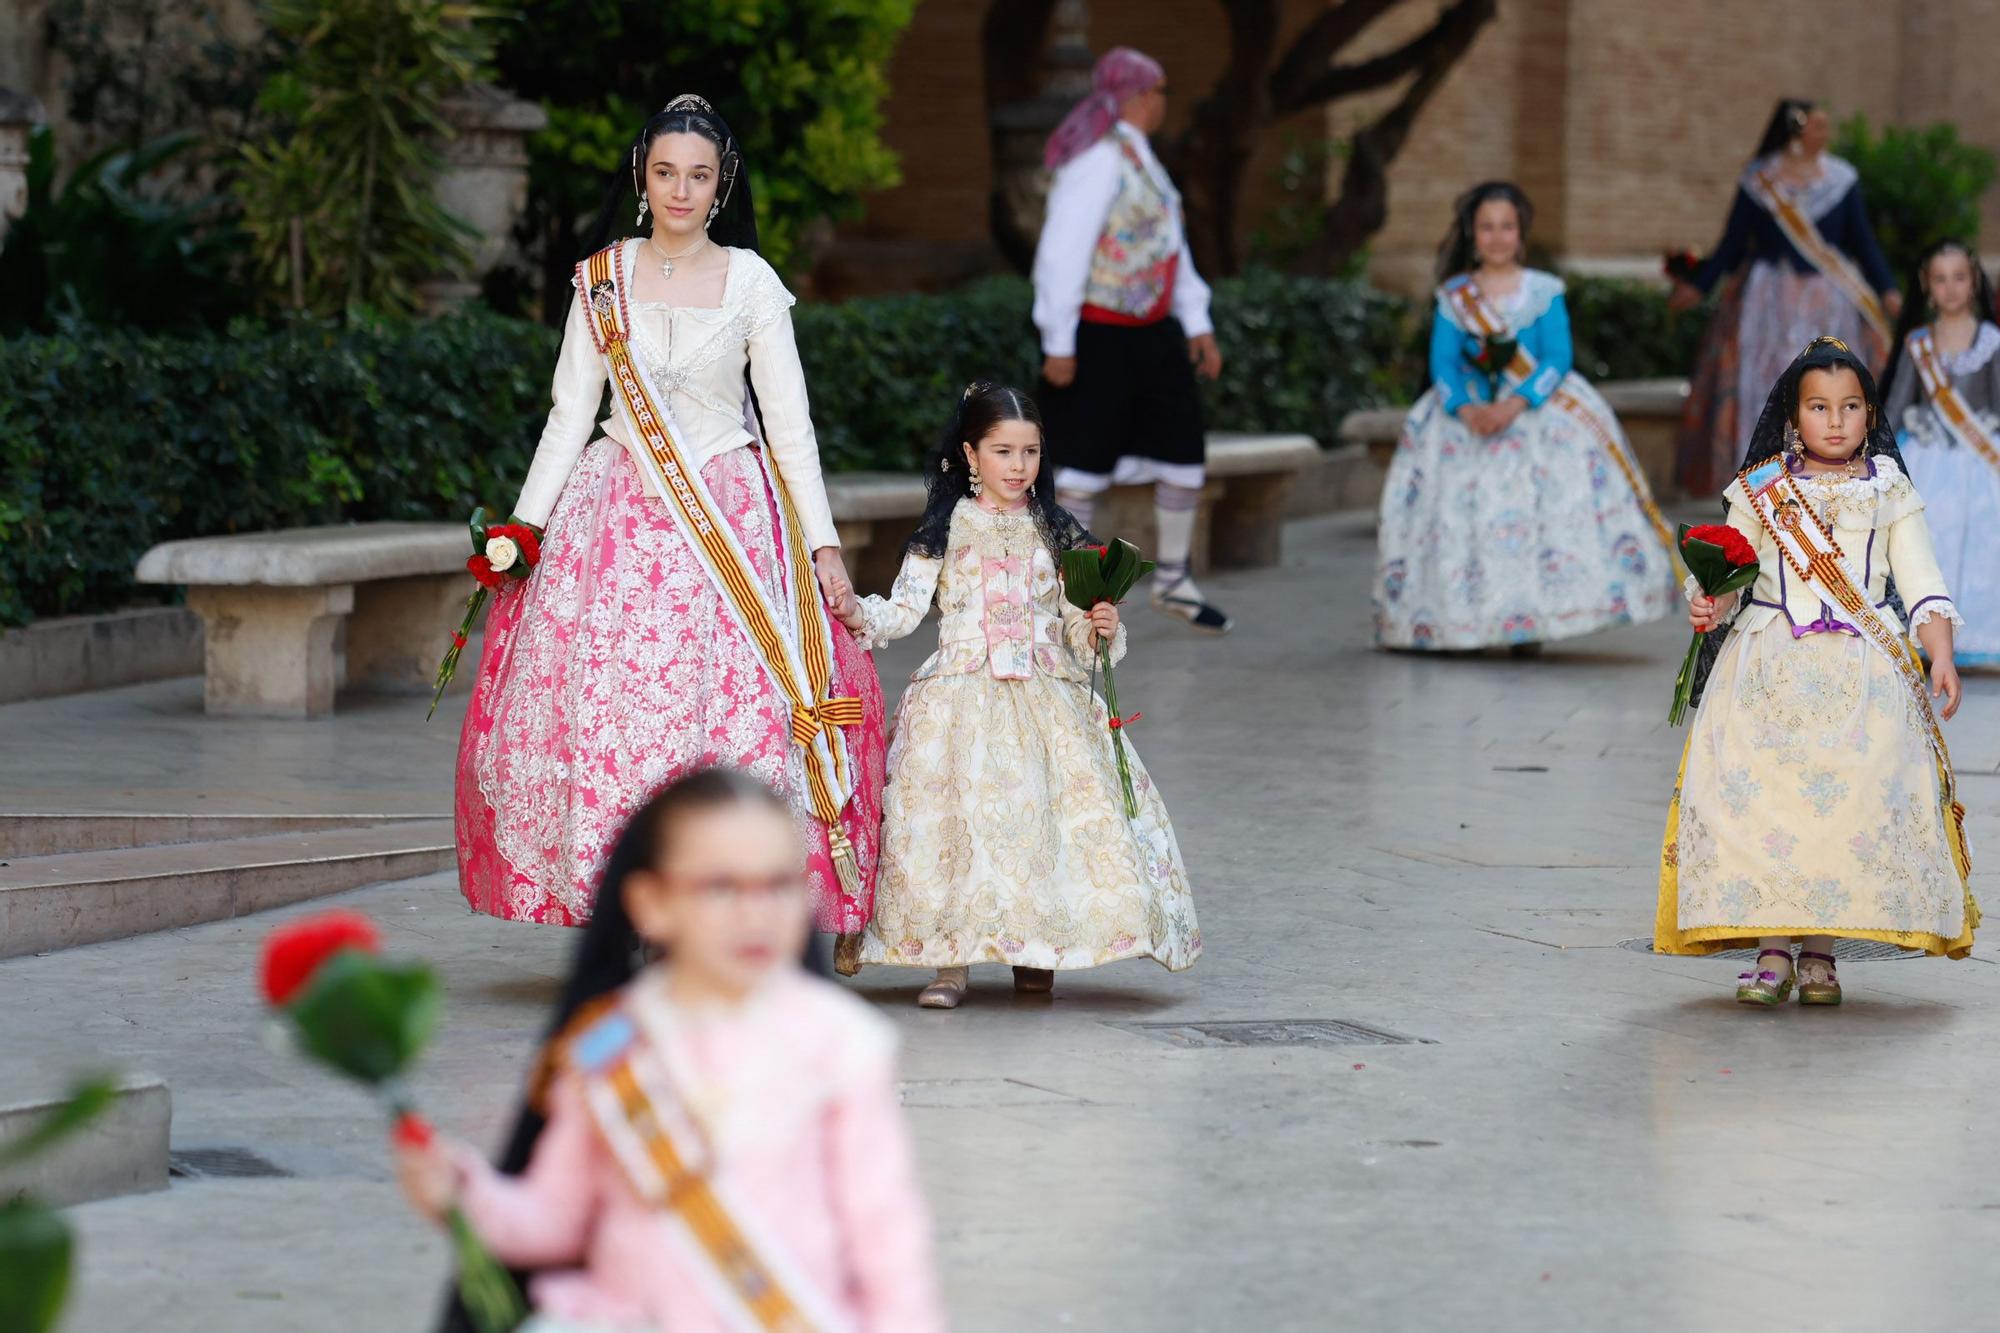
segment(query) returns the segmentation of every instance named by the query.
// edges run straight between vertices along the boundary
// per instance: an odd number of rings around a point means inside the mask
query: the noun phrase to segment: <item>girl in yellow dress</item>
[[[1725,492],[1728,522],[1754,545],[1761,572],[1746,593],[1708,599],[1690,582],[1690,624],[1712,634],[1704,658],[1706,681],[1666,826],[1655,937],[1658,953],[1703,954],[1755,944],[1758,962],[1739,977],[1738,1001],[1774,1007],[1798,987],[1801,1004],[1839,1004],[1841,993],[1833,956],[1835,938],[1873,940],[1956,958],[1967,955],[1980,916],[1968,888],[1969,861],[1953,773],[1938,723],[1956,713],[1962,693],[1953,655],[1953,626],[1962,623],[1939,571],[1918,493],[1907,478],[1870,371],[1841,341],[1822,336],[1797,357],[1770,394],[1741,473]],[[1913,635],[1931,661],[1927,673],[1909,645]]]
[[[1090,542],[1089,534],[1051,496],[1043,468],[1044,432],[1033,400],[1016,389],[981,382],[967,387],[928,469],[929,503],[889,597],[841,598],[835,609],[868,649],[913,632],[937,601],[941,645],[914,676],[898,707],[884,799],[883,856],[874,913],[859,942],[861,962],[938,969],[918,999],[924,1007],[954,1009],[966,993],[970,963],[1011,963],[1018,991],[1048,992],[1055,971],[1087,968],[1126,958],[1151,957],[1173,971],[1191,966],[1202,949],[1186,872],[1161,796],[1127,744],[1138,814],[1128,820],[1104,705],[1090,687],[1090,667],[1104,641],[1115,663],[1127,639],[1115,606],[1104,602],[1087,613],[1065,602],[1059,575],[1059,553]]]

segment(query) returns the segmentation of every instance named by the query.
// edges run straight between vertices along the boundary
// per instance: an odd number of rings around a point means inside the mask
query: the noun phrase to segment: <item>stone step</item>
[[[304,832],[440,818],[436,815],[380,814],[287,815],[281,814],[74,813],[45,814],[0,812],[0,861],[19,858],[220,840],[289,832]]]
[[[370,884],[439,872],[455,864],[451,820],[438,818],[177,844],[16,858],[0,869],[0,958],[45,952],[228,918]]]
[[[166,1082],[155,1076],[136,1072],[118,1080],[113,1102],[90,1125],[43,1154],[0,1171],[0,1204],[29,1194],[46,1204],[63,1206],[124,1195],[165,1189],[168,1185],[171,1096]],[[65,1099],[67,1089],[48,1077],[26,1076],[31,1087],[23,1088],[10,1076],[11,1087],[0,1103],[0,1143],[8,1143],[30,1132]]]

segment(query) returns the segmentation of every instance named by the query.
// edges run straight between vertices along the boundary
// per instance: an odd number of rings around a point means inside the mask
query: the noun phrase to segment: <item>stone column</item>
[[[527,138],[548,124],[542,108],[495,87],[481,85],[448,101],[443,111],[455,134],[439,145],[446,166],[434,189],[439,204],[474,228],[471,263],[462,270],[440,276],[425,285],[426,305],[435,313],[478,297],[482,279],[498,264],[513,243],[513,230],[526,207],[528,184]]]
[[[989,121],[995,175],[990,207],[994,240],[1007,259],[1022,271],[1028,270],[1039,236],[1050,178],[1042,160],[1047,139],[1071,108],[1091,91],[1094,57],[1088,45],[1089,9],[1086,0],[1057,0],[1050,22],[1050,36],[1043,55],[1044,77],[1036,96],[994,108]]]
[[[29,138],[33,129],[44,122],[43,108],[35,98],[0,87],[0,241],[4,241],[11,222],[25,213],[28,200],[27,172],[29,161]]]

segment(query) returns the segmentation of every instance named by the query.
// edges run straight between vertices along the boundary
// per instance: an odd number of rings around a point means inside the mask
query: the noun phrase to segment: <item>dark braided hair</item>
[[[1809,99],[1787,97],[1778,100],[1752,158],[1761,158],[1784,149],[1801,136],[1812,114],[1817,108],[1817,103]]]
[[[963,391],[951,417],[925,462],[927,501],[920,523],[906,544],[905,551],[931,557],[943,556],[948,541],[952,516],[960,500],[971,497],[970,474],[963,449],[967,444],[974,447],[1003,421],[1026,421],[1042,435],[1043,451],[1039,476],[1027,503],[1045,544],[1053,554],[1095,542],[1089,532],[1055,500],[1054,467],[1042,418],[1032,397],[1018,389],[983,380],[971,383]]]
[[[594,254],[616,238],[639,233],[638,224],[626,225],[644,194],[645,167],[653,143],[664,134],[684,133],[697,135],[716,145],[719,165],[718,200],[721,206],[708,230],[714,244],[756,251],[759,245],[749,173],[740,146],[724,117],[705,100],[695,95],[681,95],[643,124],[629,149],[626,162],[608,188],[603,207],[589,235],[584,255]]]

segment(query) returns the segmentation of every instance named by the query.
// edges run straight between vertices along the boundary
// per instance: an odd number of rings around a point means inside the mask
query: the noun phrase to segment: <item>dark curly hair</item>
[[[967,386],[925,463],[927,502],[921,521],[906,544],[905,551],[931,557],[943,556],[947,544],[952,516],[959,501],[971,496],[970,475],[963,451],[965,445],[975,446],[1004,421],[1027,421],[1044,437],[1040,476],[1028,504],[1044,542],[1053,554],[1095,542],[1090,533],[1055,500],[1054,468],[1040,412],[1031,396],[1020,390],[982,379]]]
[[[1533,223],[1534,209],[1532,202],[1523,190],[1512,182],[1496,180],[1481,183],[1464,192],[1454,204],[1453,222],[1438,250],[1437,277],[1440,282],[1471,270],[1477,262],[1475,222],[1478,209],[1487,202],[1501,200],[1510,203],[1516,211],[1521,241],[1524,249]]]

